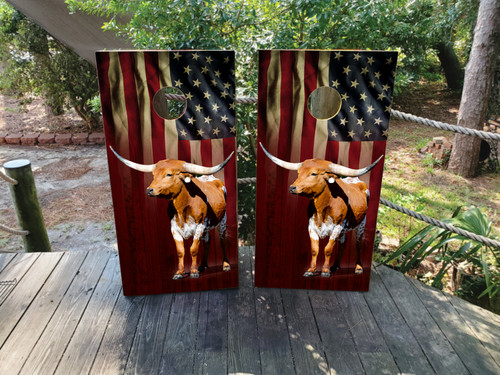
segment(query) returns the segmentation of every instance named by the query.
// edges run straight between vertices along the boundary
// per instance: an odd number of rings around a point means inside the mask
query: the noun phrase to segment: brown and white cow
[[[207,262],[210,244],[209,231],[218,226],[223,252],[223,271],[230,271],[230,265],[227,258],[226,234],[226,191],[222,181],[212,176],[226,166],[233,154],[220,164],[213,167],[206,167],[178,160],[169,159],[160,161],[151,165],[143,165],[132,162],[120,156],[110,146],[111,150],[122,163],[135,170],[153,173],[153,181],[146,190],[147,194],[152,197],[161,197],[169,199],[172,203],[169,209],[169,213],[171,221],[171,232],[175,242],[178,258],[178,268],[173,279],[182,279],[186,274],[184,268],[184,240],[193,237],[193,241],[190,250],[192,261],[190,272],[190,277],[199,278],[199,271],[205,270],[208,266]],[[198,257],[200,246],[200,240],[205,241],[203,259],[198,268]],[[203,175],[196,178],[195,175]]]
[[[263,151],[274,163],[286,169],[298,171],[298,177],[289,189],[290,193],[310,198],[310,203],[308,211],[309,217],[309,223],[308,228],[311,245],[311,263],[304,276],[308,277],[316,275],[316,264],[319,251],[319,239],[328,237],[328,242],[324,250],[325,260],[322,269],[321,276],[328,277],[340,267],[340,263],[346,244],[346,232],[356,230],[356,242],[357,258],[355,273],[359,274],[363,272],[361,261],[361,248],[363,241],[369,193],[367,185],[356,177],[367,173],[381,160],[382,156],[372,164],[362,169],[352,169],[325,160],[315,159],[309,159],[299,163],[292,163],[281,160],[270,154],[261,144]],[[334,247],[339,241],[339,250],[334,263],[330,268],[330,262]]]

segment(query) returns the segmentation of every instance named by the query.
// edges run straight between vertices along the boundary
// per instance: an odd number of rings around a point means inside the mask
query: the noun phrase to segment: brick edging
[[[105,137],[103,132],[93,132],[91,133],[60,134],[52,133],[31,133],[27,134],[15,133],[0,133],[0,144],[23,145],[48,145],[52,144],[65,145],[74,144],[72,145],[99,144],[105,144]]]

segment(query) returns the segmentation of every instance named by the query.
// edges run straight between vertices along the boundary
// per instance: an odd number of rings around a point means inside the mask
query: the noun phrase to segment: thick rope
[[[8,176],[0,170],[0,178],[1,178],[9,183],[13,185],[15,185],[19,182],[18,181]]]
[[[476,136],[483,139],[498,140],[500,141],[500,134],[489,132],[481,131],[469,128],[462,127],[445,123],[424,118],[416,116],[395,110],[391,110],[391,115],[397,118],[418,123],[421,124],[434,127],[439,129],[446,130],[467,135]]]
[[[0,225],[0,230],[4,231],[8,233],[16,235],[20,235],[25,236],[29,234],[29,231],[23,230],[18,230],[9,228],[1,224]]]
[[[398,211],[402,213],[420,220],[432,225],[466,237],[482,243],[489,246],[500,248],[500,241],[493,240],[493,239],[478,235],[473,233],[453,226],[449,224],[443,222],[410,210],[398,205],[391,202],[383,198],[380,198],[380,203],[388,207]],[[256,177],[251,177],[249,178],[238,178],[238,184],[256,183]]]
[[[493,240],[493,239],[478,235],[468,231],[455,227],[451,225],[410,210],[382,198],[380,198],[380,203],[390,208],[394,209],[407,215],[432,225],[449,231],[459,235],[467,237],[491,247],[500,248],[500,241]]]

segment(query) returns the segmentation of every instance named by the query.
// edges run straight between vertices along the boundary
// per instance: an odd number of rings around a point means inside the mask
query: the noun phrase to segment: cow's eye
[[[317,173],[312,173],[311,176],[317,176]]]
[[[169,173],[168,175],[167,173],[165,177],[172,177],[172,174]]]

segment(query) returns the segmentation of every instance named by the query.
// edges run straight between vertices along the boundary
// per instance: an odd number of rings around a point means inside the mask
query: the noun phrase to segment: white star
[[[350,74],[348,73],[352,70],[349,68],[349,66],[345,67],[343,69],[344,74],[347,74],[345,75]]]
[[[214,78],[212,81],[211,79],[211,83],[213,86],[217,86],[217,82]]]
[[[219,78],[220,78],[221,72],[218,70],[214,72],[215,75]]]
[[[341,125],[346,126],[347,122],[347,119],[346,118],[342,118],[340,121]]]
[[[193,82],[193,86],[198,87],[200,86],[201,83],[202,82],[197,79],[196,78]]]
[[[385,109],[385,111],[390,113],[391,111],[391,106],[386,106]]]
[[[228,94],[226,91],[225,91],[221,93],[221,98],[224,98],[225,99]]]
[[[230,128],[230,132],[232,133],[236,133],[236,127],[234,126]]]
[[[190,69],[189,65],[185,67],[184,68],[184,73],[189,74],[191,71],[191,67]]]
[[[384,93],[383,92],[379,94],[377,98],[379,100],[383,100],[385,97]]]
[[[201,112],[202,108],[203,107],[199,104],[194,108],[199,112]]]
[[[229,63],[230,59],[230,57],[228,56],[224,58],[224,63]]]
[[[353,113],[357,110],[355,106],[350,106],[352,107],[349,107],[350,112]]]
[[[229,106],[229,108],[234,110],[236,108],[236,104],[235,103],[231,103]]]
[[[217,128],[215,128],[214,127],[213,132],[217,137],[219,135],[217,134],[221,131]]]
[[[341,99],[347,101],[349,99],[349,95],[348,97],[347,93],[343,93],[345,94],[341,95]]]
[[[359,53],[355,53],[357,54],[354,54],[353,58],[355,61],[359,61],[359,60],[361,57]]]
[[[192,58],[195,60],[197,60],[199,57],[198,53],[196,52],[192,54]]]
[[[334,59],[339,60],[344,56],[340,53],[342,52],[335,52],[335,56]]]
[[[359,84],[356,79],[353,81],[351,81],[351,87],[357,88],[357,87]]]
[[[385,91],[389,90],[390,86],[391,85],[386,85],[388,84],[384,85],[383,86],[383,90]]]
[[[361,118],[359,119],[357,119],[357,125],[363,126],[363,124],[365,121]]]
[[[372,65],[374,61],[374,58],[373,57],[369,57],[367,61],[368,63],[368,64]]]
[[[348,134],[349,137],[354,138],[355,132],[353,131],[349,131]]]
[[[201,129],[200,128],[197,132],[199,136],[203,136],[204,131]]]
[[[363,67],[365,68],[362,68],[361,73],[362,74],[368,74],[369,71],[367,67]]]
[[[383,130],[382,133],[383,136],[387,138],[388,136],[388,131],[387,130]]]
[[[331,133],[331,137],[337,137],[337,134],[335,130],[332,130]]]
[[[212,106],[212,108],[215,112],[216,111],[220,108],[218,104],[216,103],[215,102]]]
[[[360,100],[361,100],[365,101],[367,97],[366,93],[364,91],[360,96]]]
[[[226,115],[224,115],[221,117],[221,121],[223,122],[227,122],[228,118]]]
[[[231,85],[229,82],[225,82],[227,83],[224,83],[224,87],[227,89],[228,89],[232,86]]]
[[[210,99],[210,95],[211,96],[209,92],[210,91],[206,91],[205,93],[204,91],[204,98],[206,99]]]
[[[196,122],[196,119],[194,117],[190,117],[188,120],[188,122],[190,125],[194,125],[194,122]]]
[[[180,80],[176,80],[178,81],[175,81],[175,86],[177,87],[181,87],[182,86],[182,82]]]
[[[203,66],[201,70],[201,72],[205,74],[208,73],[209,69],[205,66]]]
[[[335,89],[336,88],[340,85],[339,84],[338,80],[334,80],[336,81],[332,81],[332,85]]]
[[[211,56],[208,56],[206,59],[207,63],[210,64],[211,64],[211,63],[213,60]]]
[[[376,85],[374,81],[370,81],[369,83],[370,87],[375,88],[375,84]]]
[[[186,95],[185,93],[185,96],[187,100],[191,100],[193,97],[193,96],[189,91]]]
[[[180,131],[181,136],[186,137],[187,135],[186,131],[184,129]]]
[[[381,75],[381,73],[379,72],[377,72],[374,74],[377,79],[380,79]]]
[[[174,59],[177,60],[181,58],[181,56],[179,52],[175,52],[174,55]]]
[[[367,109],[368,113],[370,113],[370,114],[374,111],[374,107],[371,105],[369,105]]]
[[[388,58],[390,59],[386,59],[386,64],[388,64],[388,65],[392,63],[392,57]]]
[[[207,124],[211,124],[209,123],[213,120],[209,117],[211,116],[206,116],[208,117],[204,117],[204,122]]]
[[[381,121],[380,117],[376,119],[375,118],[375,123],[376,125],[380,125],[382,123],[382,119]]]
[[[365,137],[368,138],[369,138],[371,134],[370,130],[366,131],[365,132]]]

